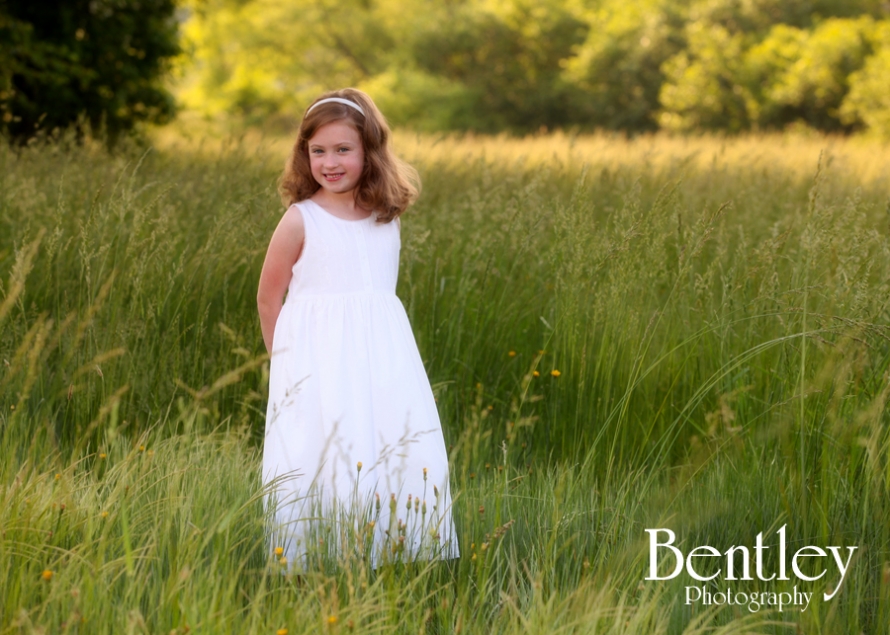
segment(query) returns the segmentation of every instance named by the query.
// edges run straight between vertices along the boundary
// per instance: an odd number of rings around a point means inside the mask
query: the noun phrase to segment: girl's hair
[[[420,182],[416,170],[393,155],[389,147],[390,130],[385,119],[369,96],[353,87],[322,94],[312,104],[324,99],[334,97],[350,100],[362,108],[364,115],[351,106],[335,102],[324,103],[304,114],[293,149],[280,180],[279,189],[283,203],[287,206],[309,198],[321,187],[312,175],[308,150],[309,141],[321,126],[338,121],[345,121],[356,129],[362,141],[364,154],[364,166],[355,194],[355,200],[361,207],[378,211],[378,222],[388,222],[399,216],[418,197]]]

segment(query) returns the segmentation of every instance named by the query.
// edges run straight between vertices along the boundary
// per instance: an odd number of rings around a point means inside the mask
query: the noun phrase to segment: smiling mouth
[[[334,181],[338,180],[343,177],[345,173],[338,173],[334,174],[325,174],[324,176],[327,181]]]

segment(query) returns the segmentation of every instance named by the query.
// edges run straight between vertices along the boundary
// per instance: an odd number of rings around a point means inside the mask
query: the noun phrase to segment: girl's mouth
[[[343,173],[338,173],[334,174],[325,174],[324,176],[327,181],[336,181],[340,179],[345,174]]]

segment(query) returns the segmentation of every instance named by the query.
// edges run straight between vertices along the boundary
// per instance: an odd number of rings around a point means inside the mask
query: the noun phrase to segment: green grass
[[[890,467],[887,402],[890,391],[890,257],[887,149],[838,139],[748,138],[739,140],[650,138],[397,138],[402,152],[421,170],[425,193],[404,221],[399,295],[404,301],[439,404],[451,465],[462,559],[370,569],[360,557],[322,554],[302,580],[283,575],[267,544],[259,469],[268,368],[256,315],[255,289],[266,246],[280,213],[274,185],[286,152],[283,140],[181,141],[166,133],[152,149],[130,145],[109,156],[95,145],[56,144],[0,151],[0,613],[0,633],[272,633],[276,632],[579,633],[783,632],[882,633],[890,626]],[[774,544],[776,529],[787,523],[789,546],[857,545],[859,549],[839,595],[828,603],[815,598],[806,612],[752,613],[738,607],[707,611],[681,602],[689,577],[649,582],[647,528],[670,527],[683,547],[753,545],[758,531]],[[794,583],[734,582],[734,591],[783,591]],[[797,583],[820,597],[836,580]],[[765,566],[776,569],[775,548]]]

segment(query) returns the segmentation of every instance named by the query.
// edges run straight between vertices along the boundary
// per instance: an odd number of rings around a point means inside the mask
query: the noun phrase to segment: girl
[[[456,558],[459,554],[452,521],[446,450],[434,398],[403,306],[395,293],[399,261],[400,215],[417,196],[417,172],[391,155],[387,123],[370,98],[359,90],[345,89],[324,94],[306,110],[279,188],[287,208],[270,241],[260,279],[257,300],[263,336],[271,361],[262,478],[274,496],[273,546],[284,562],[305,564],[305,556],[324,549],[342,552],[341,536],[361,536],[354,548],[369,555],[374,567],[384,558]]]

